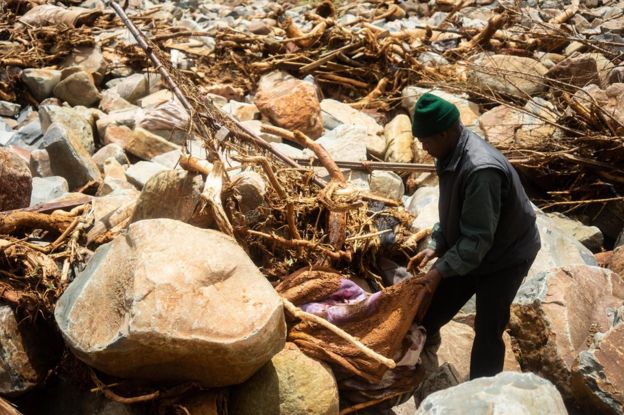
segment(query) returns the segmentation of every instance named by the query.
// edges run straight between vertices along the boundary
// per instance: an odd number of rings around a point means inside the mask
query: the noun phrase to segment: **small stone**
[[[152,133],[160,136],[166,140],[178,145],[184,145],[187,140],[191,138],[187,133],[189,119],[189,115],[182,105],[177,100],[172,100],[146,110],[136,126],[138,126]]]
[[[568,415],[567,410],[562,398],[556,387],[550,382],[531,373],[503,372],[493,377],[479,378],[429,395],[421,404],[415,414],[417,415],[462,414],[481,415],[504,414],[540,415],[544,414],[559,415]]]
[[[32,176],[28,164],[12,150],[5,148],[0,148],[0,212],[3,211],[24,208],[30,206],[30,201],[32,189]]]
[[[393,172],[374,170],[370,176],[370,191],[373,193],[386,198],[397,200],[401,200],[405,190],[403,182],[400,176]]]
[[[235,388],[233,398],[229,410],[232,415],[289,415],[298,414],[337,415],[339,411],[338,392],[336,381],[329,366],[304,355],[294,344],[288,343],[285,348],[249,380],[245,383]]]
[[[126,165],[130,163],[125,153],[124,149],[121,145],[114,143],[106,145],[97,151],[92,157],[93,160],[97,165],[100,170],[103,171],[104,162],[109,158],[113,158],[117,160],[121,165]]]
[[[18,104],[5,101],[0,101],[0,116],[12,117],[16,117],[19,113],[21,108],[22,107]]]
[[[604,91],[598,86],[593,84],[585,87],[578,91],[573,97],[574,100],[585,107],[590,108],[595,104],[604,112],[605,116],[613,118],[616,122],[612,123],[617,134],[624,134],[624,84],[618,83],[609,85]]]
[[[72,54],[63,61],[62,66],[65,67],[78,67],[92,76],[96,85],[100,84],[107,71],[107,63],[99,47],[77,47]]]
[[[244,92],[242,88],[237,87],[227,84],[215,84],[205,88],[205,92],[211,94],[218,95],[225,98],[226,100],[243,101],[244,97]]]
[[[97,132],[99,137],[104,137],[103,144],[108,144],[114,141],[107,141],[106,139],[108,127],[112,125],[129,127],[127,128],[132,129],[137,125],[137,123],[144,115],[141,109],[135,107],[131,107],[111,112],[98,119],[96,123]]]
[[[323,125],[321,117],[320,106],[316,89],[312,84],[297,79],[281,71],[275,71],[263,76],[260,80],[255,99],[255,103],[261,113],[267,117],[278,126],[291,130],[299,130],[314,140],[323,134]]]
[[[262,127],[263,123],[259,120],[247,120],[240,123],[249,130],[266,141],[270,143],[282,143],[281,137],[268,133],[262,131]]]
[[[93,126],[90,119],[92,114],[82,111],[78,108],[71,108],[54,105],[41,105],[39,108],[39,117],[41,125],[41,129],[45,134],[52,124],[62,125],[75,143],[79,143],[84,150],[89,154],[93,154],[95,150],[95,141],[93,133]]]
[[[34,177],[32,182],[33,186],[31,198],[30,202],[30,206],[33,206],[44,203],[49,202],[62,196],[70,190],[67,182],[63,177],[57,176],[50,176],[48,177]]]
[[[233,115],[237,120],[242,121],[255,120],[259,118],[260,114],[259,109],[253,104],[249,104],[235,101],[231,101],[221,108],[223,112]]]
[[[111,157],[104,162],[103,167],[104,176],[107,178],[123,181],[127,181],[124,168],[115,158]]]
[[[99,106],[99,108],[106,113],[127,109],[137,108],[136,106],[127,101],[119,95],[117,91],[113,89],[103,91]]]
[[[53,123],[48,129],[44,137],[45,147],[49,155],[51,170],[55,175],[64,177],[67,181],[71,190],[77,189],[91,181],[98,182],[102,179],[97,166],[80,143],[75,140],[62,124]]]
[[[53,91],[55,96],[73,106],[79,105],[90,106],[96,103],[100,98],[99,92],[94,83],[92,76],[83,71],[80,71],[72,74],[63,79],[55,86]]]
[[[387,144],[388,143],[387,150],[385,154],[384,160],[389,162],[408,163],[412,163],[414,156],[413,149],[414,139],[412,135],[412,127],[411,122],[408,116],[403,114],[399,114],[390,122],[385,126],[384,133]]]
[[[50,160],[49,155],[47,151],[43,149],[39,150],[35,150],[31,152],[30,163],[29,162],[31,172],[34,177],[47,177],[53,175],[50,165]]]
[[[152,108],[158,106],[174,99],[174,94],[170,91],[166,89],[163,89],[158,91],[137,100],[136,104],[142,108]]]
[[[160,164],[148,161],[140,161],[132,165],[126,170],[126,177],[131,184],[135,185],[138,189],[142,189],[149,180],[151,178],[157,174],[168,169]]]
[[[54,89],[61,79],[61,71],[43,68],[42,69],[30,68],[24,70],[21,75],[21,79],[28,88],[35,99],[41,101],[51,96]]]
[[[39,120],[35,120],[26,124],[19,128],[17,132],[13,134],[11,138],[7,144],[13,144],[26,147],[34,150],[40,147],[43,134],[41,126]],[[41,106],[40,111],[41,113]]]
[[[137,100],[150,94],[150,85],[146,75],[137,73],[124,78],[120,78],[115,84],[114,89],[120,97],[132,104],[135,104]]]
[[[201,175],[194,175],[182,170],[170,170],[159,172],[147,181],[140,195],[131,219],[131,223],[146,219],[166,218],[175,219],[199,227],[208,227],[212,222],[212,217],[208,210],[200,211],[197,207],[202,203],[201,194],[203,190],[204,181]]]
[[[139,127],[131,132],[130,139],[124,146],[125,151],[135,156],[145,160],[150,160],[158,155],[179,149],[180,147],[166,140],[159,136]]]
[[[261,20],[253,20],[248,23],[247,28],[250,32],[255,34],[262,35],[267,35],[271,33],[271,28],[265,21]]]

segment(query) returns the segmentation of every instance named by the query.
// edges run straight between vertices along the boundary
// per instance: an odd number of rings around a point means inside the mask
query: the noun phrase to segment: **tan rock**
[[[457,371],[462,381],[468,380],[470,372],[470,358],[473,341],[475,336],[473,328],[467,324],[452,321],[441,328],[440,333],[442,340],[440,347],[437,354],[440,365],[446,362],[451,363]],[[506,349],[503,371],[521,371],[520,365],[513,352],[511,345],[511,339],[506,332],[503,337]]]
[[[81,70],[74,73],[61,80],[54,88],[53,92],[56,97],[68,103],[72,106],[81,105],[86,106],[90,106],[96,103],[100,98],[99,92],[96,87],[92,76]]]
[[[547,68],[535,59],[525,57],[510,55],[489,55],[482,53],[472,58],[473,63],[479,67],[468,72],[468,81],[472,83],[476,86],[486,90],[490,89],[499,93],[516,97],[522,99],[526,99],[544,91],[545,87],[543,81],[543,77],[547,71]]]
[[[196,381],[207,387],[232,385],[244,382],[283,348],[285,339],[285,322],[280,298],[234,239],[216,231],[200,229],[171,219],[151,219],[131,224],[125,234],[98,248],[85,269],[69,286],[56,305],[55,318],[69,347],[81,360],[103,372],[122,377],[172,381]]]
[[[133,137],[132,130],[126,126],[122,125],[110,124],[112,125],[107,126],[106,131],[103,137],[103,141],[105,145],[111,145],[113,144],[125,148],[130,141],[131,141]]]
[[[399,114],[384,127],[384,134],[387,144],[388,144],[384,159],[389,162],[410,163],[412,162],[414,157],[413,148],[414,139],[412,135],[411,121],[407,115]]]
[[[229,84],[215,84],[210,86],[209,86],[204,89],[206,93],[218,95],[223,97],[229,100],[242,101],[244,98],[244,92],[242,88],[233,86]]]
[[[593,57],[585,56],[583,57],[573,58],[569,58],[562,61],[549,70],[545,75],[546,77],[556,81],[556,85],[562,85],[559,83],[564,83],[579,87],[583,87],[592,83],[596,84],[600,82],[596,61]]]
[[[179,145],[183,145],[188,138],[187,129],[188,128],[189,116],[183,106],[177,100],[171,100],[155,107],[146,109],[144,114],[137,124],[137,126],[142,128],[162,137],[166,140]]]
[[[129,141],[125,144],[124,148],[127,152],[145,160],[150,160],[154,157],[180,148],[179,146],[166,140],[163,138],[144,129],[139,127],[132,131]]]
[[[621,276],[624,276],[624,246],[619,246],[613,250],[613,252],[609,260],[608,264],[608,268]]]
[[[174,99],[174,94],[170,91],[166,89],[162,89],[144,97],[137,100],[136,104],[142,108],[152,108],[165,103]]]
[[[21,80],[24,82],[35,99],[41,101],[51,96],[54,88],[61,80],[61,72],[57,70],[45,68],[28,68],[23,71],[21,75]]]
[[[260,115],[258,108],[254,104],[250,104],[241,102],[234,101],[230,101],[229,103],[222,107],[222,109],[224,112],[233,116],[240,121],[246,121],[258,119]]]
[[[624,302],[624,280],[618,275],[608,270],[596,267],[577,265],[554,269],[524,283],[521,287],[512,306],[512,315],[510,324],[511,334],[518,344],[523,368],[539,374],[554,382],[567,398],[574,398],[570,383],[573,364],[581,351],[585,351],[594,332],[607,331],[610,326],[610,309],[619,307]]]
[[[99,108],[106,113],[132,108],[136,108],[136,106],[132,104],[123,98],[118,94],[116,90],[112,89],[103,92],[102,97],[99,104]]]
[[[522,112],[504,105],[499,105],[481,115],[479,119],[480,126],[484,133],[484,138],[495,147],[503,147],[512,145],[515,140],[515,131],[520,128],[521,124]]]
[[[78,142],[87,153],[93,154],[95,150],[95,142],[93,132],[94,115],[87,110],[81,110],[81,107],[70,108],[62,106],[45,104],[40,106],[38,114],[41,125],[42,132],[47,132],[48,128],[54,123],[62,125],[74,142]]]
[[[201,175],[194,175],[182,170],[169,170],[157,174],[148,180],[143,188],[131,219],[131,223],[146,219],[167,218],[174,219],[200,227],[208,227],[212,222],[212,217],[208,210],[201,211],[197,208],[201,203],[201,194],[204,185],[204,181]]]
[[[330,368],[325,364],[308,357],[304,354],[292,343],[287,343],[286,347],[247,382],[237,387],[231,400],[230,413],[234,415],[291,415],[298,414],[337,415],[339,411],[338,392],[336,382]]]
[[[323,133],[323,125],[320,113],[320,106],[316,89],[312,84],[297,79],[282,72],[274,71],[262,77],[259,83],[255,103],[261,113],[267,117],[276,125],[291,130],[299,130],[313,139],[320,137]]]
[[[32,176],[28,163],[11,150],[0,147],[0,211],[16,209],[28,207],[30,203],[32,188]]]

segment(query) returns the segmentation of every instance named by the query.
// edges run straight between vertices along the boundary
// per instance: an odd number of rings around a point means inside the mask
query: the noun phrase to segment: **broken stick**
[[[284,306],[288,312],[298,319],[311,321],[329,330],[336,335],[352,344],[360,351],[367,356],[393,370],[396,366],[395,361],[384,356],[376,352],[362,343],[357,339],[345,331],[326,320],[320,317],[302,310],[286,299],[282,298]]]

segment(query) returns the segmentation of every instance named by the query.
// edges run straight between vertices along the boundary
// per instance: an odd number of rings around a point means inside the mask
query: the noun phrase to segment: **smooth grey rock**
[[[150,94],[150,86],[148,80],[144,74],[137,73],[124,78],[119,79],[114,86],[114,90],[118,93],[120,97],[133,104],[138,100]]]
[[[52,69],[40,68],[42,69],[32,68],[23,70],[21,78],[28,88],[35,99],[41,101],[51,96],[54,88],[61,80],[61,71]]]
[[[69,187],[65,178],[58,176],[51,176],[47,177],[33,177],[32,184],[33,182],[33,188],[31,196],[30,206],[31,206],[52,201],[62,196],[69,191]]]
[[[123,235],[98,248],[86,267],[69,286],[56,304],[55,319],[67,343],[77,357],[103,372],[122,377],[172,381],[196,381],[206,387],[225,386],[244,382],[282,349],[285,343],[285,324],[281,299],[235,240],[220,232],[198,228],[172,219],[150,219],[131,224]]]
[[[56,175],[64,177],[67,181],[71,190],[77,189],[91,181],[99,182],[102,178],[98,168],[80,142],[70,135],[66,128],[61,124],[54,123],[48,129],[44,137],[45,148],[49,155],[51,171]]]
[[[41,129],[45,134],[50,127],[54,123],[62,125],[71,137],[74,142],[78,144],[90,155],[94,153],[95,149],[95,144],[93,132],[93,127],[86,115],[88,115],[78,109],[65,107],[54,105],[41,105],[39,109],[39,117],[41,125]]]
[[[19,113],[21,108],[22,107],[18,104],[0,100],[0,116],[12,117],[16,117]]]
[[[597,252],[601,250],[604,240],[602,233],[598,227],[594,226],[586,226],[581,222],[570,218],[561,213],[556,212],[547,214],[550,219],[554,221],[557,226],[580,242],[586,247],[593,252]]]
[[[18,146],[27,148],[32,150],[37,149],[42,145],[42,140],[43,134],[41,126],[39,120],[34,120],[19,128],[13,135],[8,144],[13,144]]]
[[[148,161],[140,161],[136,163],[129,166],[126,172],[126,176],[129,182],[136,186],[139,190],[143,188],[150,178],[163,171],[169,170],[169,169],[160,164]]]
[[[457,414],[486,415],[508,415],[512,414],[533,415],[551,414],[556,415],[564,415],[568,414],[562,398],[556,387],[550,382],[531,373],[503,372],[494,377],[480,378],[434,393],[426,398],[417,410],[415,415],[453,415]]]

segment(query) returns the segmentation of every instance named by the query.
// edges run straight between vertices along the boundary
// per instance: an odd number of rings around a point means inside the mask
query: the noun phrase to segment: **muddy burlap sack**
[[[425,338],[424,331],[412,323],[421,321],[431,300],[431,293],[418,278],[408,278],[379,292],[371,294],[364,291],[351,281],[332,271],[302,270],[291,275],[276,287],[279,294],[305,311],[324,318],[358,339],[365,345],[381,355],[394,359],[399,364],[408,354],[411,370],[415,368]],[[289,331],[288,339],[296,344],[307,355],[330,364],[339,378],[357,377],[371,385],[375,384],[379,385],[388,369],[385,365],[367,356],[351,343],[339,337],[325,328],[311,321],[304,320],[294,324]],[[401,370],[401,364],[392,371]],[[410,379],[412,385],[416,379]],[[411,329],[413,334],[407,336]]]

